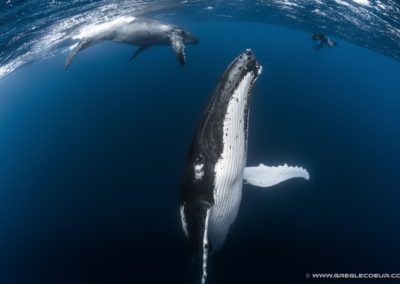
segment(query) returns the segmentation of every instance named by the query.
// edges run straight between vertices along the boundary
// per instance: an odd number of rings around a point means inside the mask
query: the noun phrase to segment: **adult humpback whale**
[[[243,182],[260,187],[269,187],[292,178],[299,177],[309,179],[308,171],[300,167],[291,167],[286,165],[275,167],[271,167],[261,164],[256,167],[246,167],[248,130],[250,99],[254,83],[261,73],[262,68],[257,62],[252,51],[248,49],[234,60],[227,68],[223,74],[211,98],[192,142],[187,160],[181,189],[180,204],[180,211],[182,224],[185,235],[192,243],[197,250],[202,261],[202,283],[205,283],[207,275],[207,259],[209,252],[215,251],[222,246],[238,213],[242,195],[242,186]]]
[[[66,60],[65,65],[65,70],[67,70],[78,52],[100,42],[108,40],[120,43],[125,43],[140,47],[131,57],[130,60],[132,60],[140,53],[151,46],[158,45],[171,45],[178,58],[180,64],[184,66],[185,60],[185,51],[184,53],[185,44],[197,44],[198,40],[195,36],[178,26],[147,18],[121,18],[110,22],[97,25],[91,28],[86,35],[81,36],[80,41],[73,49]]]

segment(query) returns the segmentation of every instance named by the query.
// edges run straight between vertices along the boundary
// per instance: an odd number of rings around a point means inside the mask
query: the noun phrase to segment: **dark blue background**
[[[339,44],[337,48],[314,51],[311,34],[262,24],[223,22],[185,22],[185,27],[200,37],[200,45],[187,47],[187,65],[181,69],[170,47],[153,47],[128,64],[135,47],[110,43],[98,45],[79,53],[68,72],[63,72],[64,54],[38,62],[11,74],[0,82],[0,283],[198,283],[200,279],[195,262],[181,231],[177,200],[184,161],[198,121],[220,75],[233,58],[246,48],[252,48],[264,69],[253,93],[250,127],[248,165],[286,163],[306,167],[311,175],[310,181],[292,180],[266,190],[244,185],[242,205],[233,233],[222,250],[212,255],[209,264],[209,283],[311,283],[304,277],[307,272],[400,272],[399,188],[400,132],[399,62],[335,38]]]

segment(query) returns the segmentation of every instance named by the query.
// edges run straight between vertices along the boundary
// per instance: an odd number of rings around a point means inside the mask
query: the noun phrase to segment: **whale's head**
[[[247,49],[236,57],[226,69],[222,76],[218,86],[215,92],[226,99],[230,99],[240,85],[247,77],[250,82],[249,89],[242,90],[245,95],[251,95],[251,89],[254,83],[257,79],[260,74],[261,74],[262,68],[257,61],[255,55],[251,49]]]
[[[190,44],[194,45],[199,43],[199,41],[197,37],[191,33],[182,28],[178,28],[177,31],[178,35],[182,38],[184,43],[186,44]]]
[[[214,107],[214,116],[217,120],[219,115],[224,120],[228,114],[228,108],[233,96],[237,98],[241,98],[246,101],[246,107],[244,110],[246,118],[250,101],[248,100],[251,95],[254,84],[262,71],[262,66],[257,61],[253,51],[250,49],[246,49],[230,63],[222,75],[213,95]]]

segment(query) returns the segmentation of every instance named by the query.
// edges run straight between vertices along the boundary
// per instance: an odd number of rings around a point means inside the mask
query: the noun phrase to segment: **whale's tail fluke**
[[[68,56],[65,63],[64,69],[65,71],[67,70],[74,59],[78,52],[92,45],[93,41],[85,39],[81,41],[72,49],[72,50]]]

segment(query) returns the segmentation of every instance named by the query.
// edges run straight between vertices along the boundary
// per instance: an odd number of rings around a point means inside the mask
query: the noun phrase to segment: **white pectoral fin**
[[[185,64],[186,60],[184,49],[185,48],[182,37],[176,33],[174,31],[170,36],[171,44],[173,49],[177,55],[180,65],[182,66]]]
[[[243,176],[244,183],[246,183],[260,187],[269,187],[280,183],[289,179],[296,178],[303,178],[309,181],[309,174],[307,170],[301,167],[284,165],[282,166],[271,166],[271,167],[261,164],[256,167],[246,167],[244,170],[244,178]]]

